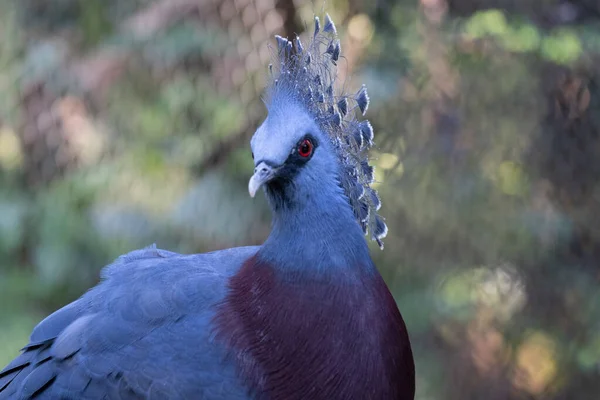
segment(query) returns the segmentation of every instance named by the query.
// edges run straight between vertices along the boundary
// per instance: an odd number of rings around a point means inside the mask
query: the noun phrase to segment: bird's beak
[[[261,186],[269,181],[274,177],[276,172],[276,168],[271,167],[264,162],[261,162],[255,167],[253,176],[250,179],[248,186],[249,193],[251,197],[254,197],[256,193]]]

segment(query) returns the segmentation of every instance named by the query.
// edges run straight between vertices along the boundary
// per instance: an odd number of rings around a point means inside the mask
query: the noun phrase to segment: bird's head
[[[254,173],[249,182],[249,191],[252,198],[260,187],[264,186],[273,206],[277,209],[284,207],[300,207],[316,195],[341,193],[341,189],[337,181],[339,176],[337,155],[327,134],[323,132],[310,113],[292,99],[282,99],[269,108],[269,116],[259,128],[252,139],[251,144],[255,167]]]
[[[369,232],[382,248],[382,239],[388,231],[383,219],[377,213],[381,203],[376,191],[370,186],[374,179],[373,168],[368,162],[368,151],[372,144],[373,131],[369,121],[355,118],[358,110],[363,116],[368,107],[369,99],[364,85],[356,94],[335,93],[336,68],[340,55],[340,45],[335,27],[327,14],[322,29],[319,19],[315,17],[315,30],[306,49],[298,37],[292,42],[277,36],[277,67],[269,66],[272,77],[265,100],[269,115],[250,140],[255,168],[249,183],[249,193],[253,198],[260,187],[264,188],[272,205],[275,210],[316,206],[315,201],[327,202],[336,201],[348,202],[358,222],[365,233]]]

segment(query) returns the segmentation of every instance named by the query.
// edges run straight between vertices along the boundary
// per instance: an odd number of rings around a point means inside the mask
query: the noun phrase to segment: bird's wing
[[[227,278],[237,270],[243,261],[255,253],[257,249],[252,247],[232,249],[197,255],[185,256],[160,250],[152,247],[124,255],[104,269],[102,282],[79,299],[50,315],[33,330],[29,343],[18,357],[0,372],[0,399],[164,399],[236,399],[245,397],[243,389],[236,382],[234,367],[225,357],[225,350],[212,340],[211,320],[213,316],[213,306],[225,296]]]

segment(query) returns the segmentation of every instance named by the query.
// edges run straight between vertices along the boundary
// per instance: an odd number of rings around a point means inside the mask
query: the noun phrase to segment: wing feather
[[[190,256],[181,255],[150,247],[124,255],[103,270],[101,283],[79,299],[47,317],[32,332],[29,343],[18,357],[0,372],[0,399],[123,399],[182,399],[187,398],[246,399],[246,392],[237,379],[234,366],[226,357],[226,350],[213,341],[211,324],[214,305],[224,297],[228,278],[243,262],[258,250],[254,246]]]

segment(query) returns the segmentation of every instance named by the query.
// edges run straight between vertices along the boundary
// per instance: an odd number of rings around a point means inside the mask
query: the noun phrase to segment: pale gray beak
[[[248,186],[248,190],[251,197],[254,197],[259,188],[270,180],[275,176],[276,169],[268,165],[264,162],[261,162],[255,167],[253,176],[250,179]]]

